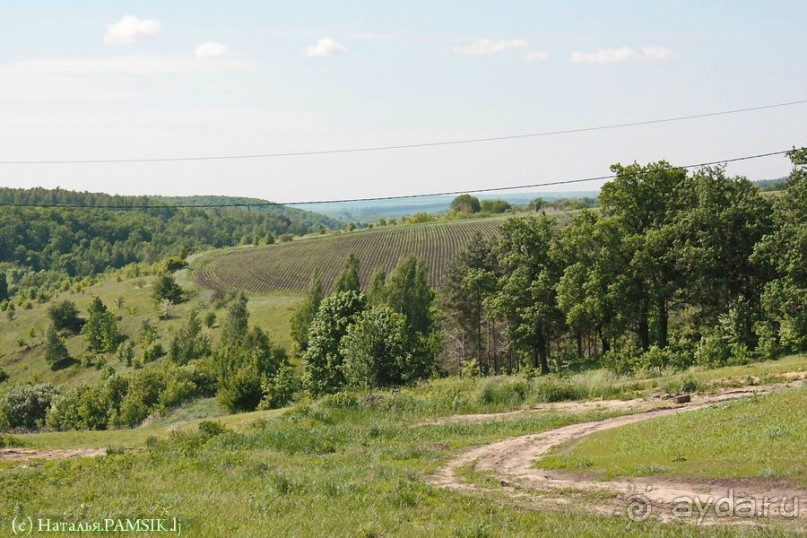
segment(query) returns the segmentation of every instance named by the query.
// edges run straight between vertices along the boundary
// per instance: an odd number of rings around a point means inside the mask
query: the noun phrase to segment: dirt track
[[[106,449],[88,449],[84,448],[72,449],[37,450],[33,449],[14,448],[0,449],[0,462],[8,461],[17,462],[24,462],[42,459],[47,460],[60,459],[78,457],[94,457],[106,454]]]
[[[573,502],[589,511],[600,514],[623,514],[637,521],[645,519],[651,515],[663,521],[682,520],[693,522],[748,523],[755,520],[749,515],[792,518],[793,511],[802,519],[807,519],[807,491],[780,489],[771,490],[769,486],[747,484],[733,488],[683,481],[666,481],[651,477],[629,481],[595,481],[537,468],[534,463],[555,446],[602,431],[637,422],[698,409],[751,395],[802,385],[804,380],[783,385],[756,387],[752,390],[735,390],[711,396],[694,397],[691,403],[670,408],[652,409],[596,422],[576,424],[536,434],[518,437],[475,448],[455,458],[429,480],[433,485],[474,495],[504,495],[525,508],[549,508],[567,506]],[[458,474],[459,469],[469,469],[493,474],[499,482],[499,487],[487,487],[464,481]],[[614,408],[606,401],[597,403],[603,409],[625,409],[624,402],[615,403]],[[724,511],[715,513],[715,503],[720,500],[719,507]],[[793,502],[794,497],[802,499],[802,507]],[[687,503],[694,512],[686,518]],[[764,499],[772,501],[763,512]],[[701,512],[710,512],[710,516],[700,517]],[[711,505],[703,509],[711,497]],[[788,501],[782,504],[783,496]]]

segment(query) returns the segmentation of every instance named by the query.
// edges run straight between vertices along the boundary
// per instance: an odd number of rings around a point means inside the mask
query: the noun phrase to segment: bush
[[[580,399],[586,395],[581,395],[569,381],[552,378],[542,378],[537,383],[536,390],[536,394],[539,401],[548,402],[555,402]]]
[[[231,412],[251,411],[257,408],[263,397],[260,377],[250,365],[244,365],[235,371],[220,379],[217,397],[221,405]]]
[[[61,302],[52,304],[48,309],[48,314],[52,322],[53,327],[58,331],[68,331],[74,334],[79,334],[84,321],[79,317],[79,312],[74,302],[66,300]]]
[[[518,380],[512,381],[492,378],[486,381],[478,397],[479,403],[486,405],[515,405],[525,402],[530,392],[530,385],[528,381],[524,380]]]
[[[640,368],[641,362],[640,351],[630,346],[625,346],[624,348],[611,350],[603,355],[601,361],[602,366],[619,375],[629,374],[634,372]]]
[[[10,376],[4,369],[0,369],[0,383],[2,383],[8,380]]]
[[[49,384],[39,384],[37,385],[18,385],[11,388],[0,398],[0,430],[15,429],[35,429],[44,425],[46,414],[53,400],[59,393],[57,388]]]
[[[294,397],[302,388],[302,381],[295,368],[289,365],[284,365],[275,377],[264,382],[262,386],[263,396],[260,404],[260,408],[265,409],[274,409],[283,407],[292,401]]]

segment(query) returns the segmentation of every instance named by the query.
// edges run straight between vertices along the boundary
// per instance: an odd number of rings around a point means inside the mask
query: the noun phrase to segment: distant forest
[[[206,248],[219,248],[244,244],[266,244],[285,234],[301,235],[313,232],[323,226],[329,228],[338,225],[333,219],[302,210],[276,205],[262,205],[259,210],[245,207],[217,208],[164,207],[167,205],[210,204],[235,205],[251,200],[220,197],[167,198],[141,196],[122,196],[62,190],[1,188],[0,193],[0,278],[6,282],[6,295],[28,286],[42,286],[45,281],[53,283],[68,277],[86,277],[137,262],[154,263],[172,255],[183,257],[189,253]],[[252,203],[267,203],[251,199]],[[40,274],[33,278],[32,272]]]

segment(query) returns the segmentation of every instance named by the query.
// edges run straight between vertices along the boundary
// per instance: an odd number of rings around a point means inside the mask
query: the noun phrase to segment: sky
[[[299,152],[436,142],[584,128],[748,108],[807,99],[807,70],[803,69],[807,40],[807,2],[722,0],[628,1],[363,1],[216,1],[4,0],[0,15],[0,161],[144,159]],[[220,194],[292,202],[469,190],[607,175],[611,164],[664,160],[679,166],[807,146],[807,103],[745,113],[628,128],[483,143],[370,152],[236,160],[105,164],[0,164],[0,186],[61,188],[120,194]],[[727,171],[754,179],[781,177],[789,172],[789,160],[780,156],[730,164]],[[602,181],[566,186],[567,190],[593,190]]]

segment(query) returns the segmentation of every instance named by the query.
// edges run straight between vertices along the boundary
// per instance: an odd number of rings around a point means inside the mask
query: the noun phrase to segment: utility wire
[[[715,112],[658,119],[581,128],[481,138],[407,144],[382,146],[273,153],[236,155],[179,157],[70,160],[42,160],[0,161],[0,165],[45,165],[146,163],[257,159],[338,154],[383,151],[470,144],[553,136],[657,124],[713,117],[806,104],[807,99]]]
[[[493,187],[467,190],[373,197],[311,201],[265,202],[226,204],[221,203],[176,205],[164,204],[143,206],[121,205],[100,205],[92,206],[69,204],[36,204],[14,203],[0,203],[0,207],[70,208],[132,210],[195,208],[199,209],[220,208],[253,208],[284,205],[291,206],[333,204],[420,198],[438,196],[450,196],[464,194],[496,192],[528,188],[535,188],[613,179],[617,177],[616,175],[599,176],[549,182],[500,187]],[[671,168],[690,169],[743,161],[785,154],[791,149],[720,160],[680,166],[671,166]]]

